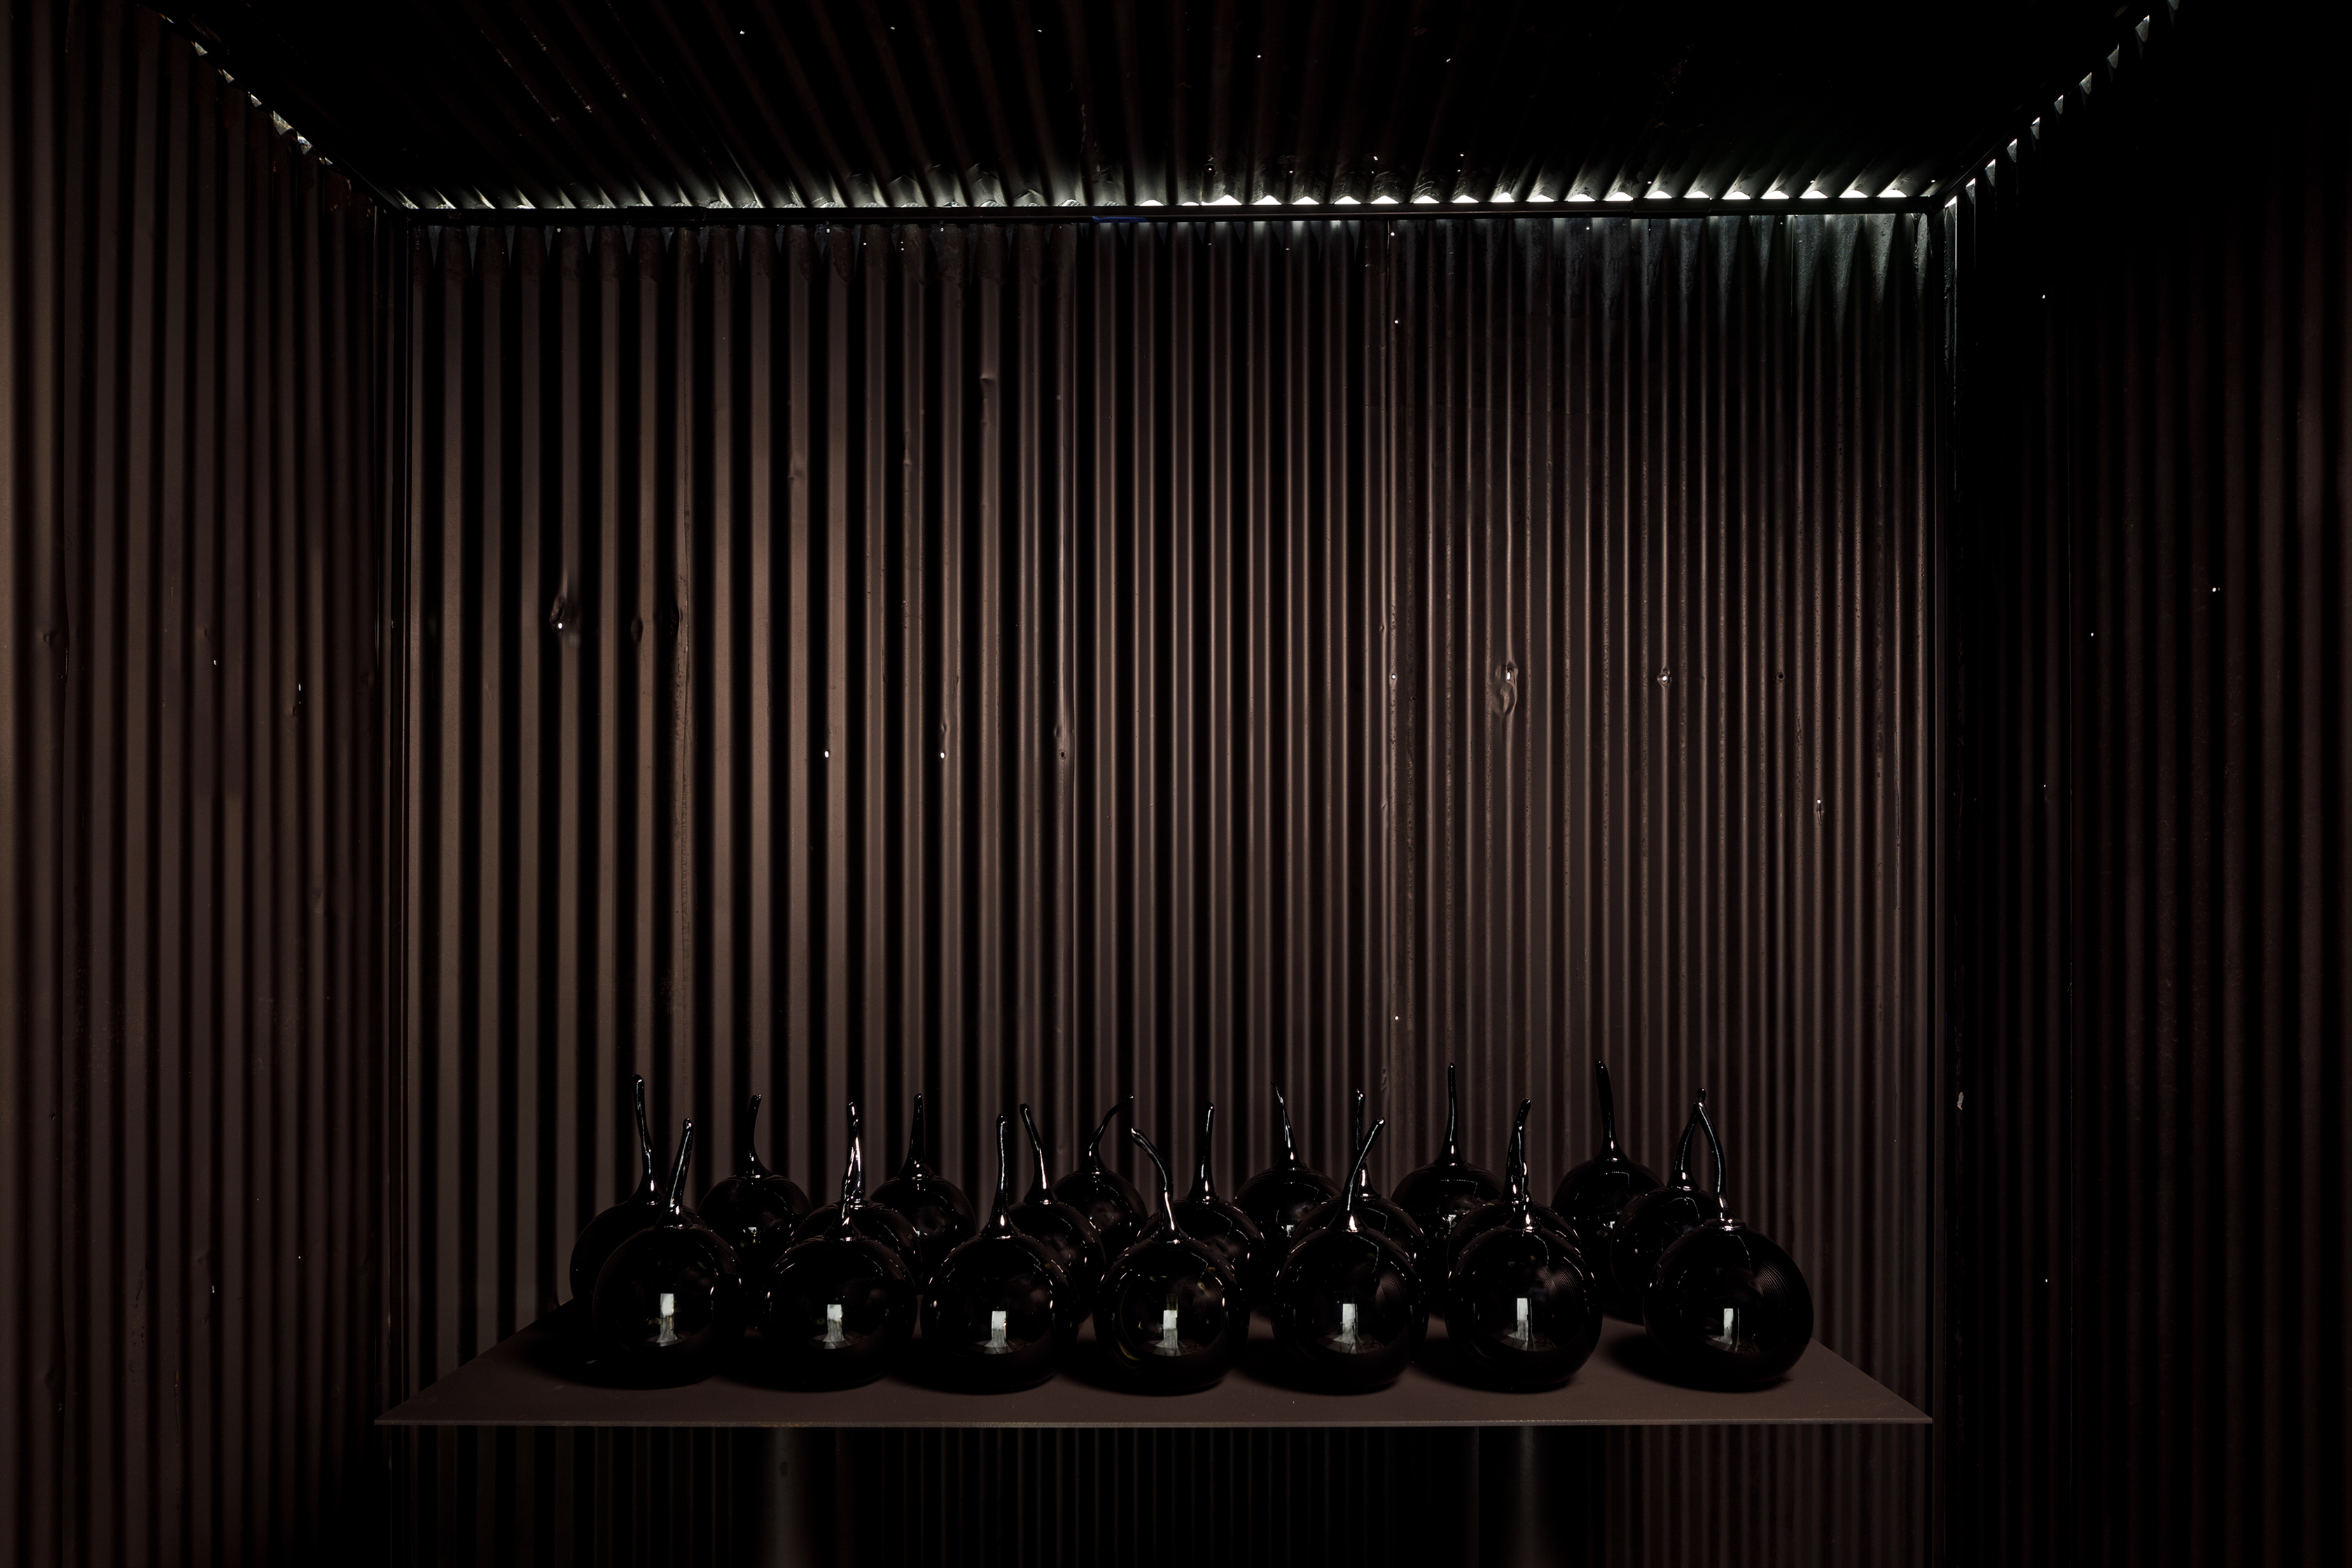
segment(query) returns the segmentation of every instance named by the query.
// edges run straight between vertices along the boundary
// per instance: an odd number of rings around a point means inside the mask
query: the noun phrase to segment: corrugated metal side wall
[[[2071,92],[1953,211],[1963,392],[1956,456],[1964,503],[1953,536],[1953,1077],[1954,1271],[1950,1521],[1958,1562],[2340,1563],[2352,1545],[2341,1467],[2352,1433],[2343,1322],[2352,1279],[2352,1173],[2341,1138],[2352,1104],[2343,1058],[2352,962],[2352,872],[2345,830],[2352,783],[2345,510],[2352,468],[2352,118],[2326,56],[2251,7],[2186,10],[2164,66]]]
[[[83,5],[10,5],[0,26],[0,1564],[314,1562],[322,1532],[345,1541],[381,1463],[367,1424],[383,1396],[384,1095],[380,620],[382,303],[373,213],[147,13],[107,0]]]
[[[1546,1184],[1590,1144],[1589,1055],[1616,1063],[1638,1155],[1661,1159],[1685,1095],[1705,1082],[1723,1106],[1743,1207],[1811,1268],[1826,1340],[1921,1402],[1930,1385],[1930,667],[1939,271],[1925,219],[1792,218],[420,232],[411,251],[405,920],[408,1081],[402,1386],[416,1387],[555,1304],[572,1233],[615,1192],[630,1071],[646,1072],[666,1139],[691,1113],[731,1158],[746,1091],[768,1092],[772,1157],[810,1183],[836,1166],[844,1098],[863,1096],[895,1157],[911,1091],[932,1093],[946,1168],[976,1183],[987,1119],[1028,1098],[1067,1157],[1081,1124],[1129,1089],[1158,1133],[1219,1102],[1228,1182],[1269,1157],[1269,1080],[1288,1086],[1311,1158],[1336,1165],[1350,1084],[1394,1119],[1387,1178],[1427,1157],[1445,1061],[1462,1061],[1471,1148],[1495,1161],[1517,1096],[1537,1096],[1536,1163]],[[1749,1529],[1789,1561],[1904,1556],[1925,1538],[1927,1451],[1916,1436],[1728,1433],[1620,1440],[1607,1460],[1623,1560],[1680,1562]],[[572,1438],[409,1449],[412,1519],[445,1542],[499,1540],[520,1465],[573,1474]],[[581,1464],[656,1462],[622,1434]],[[1147,1476],[1103,1477],[1105,1521]]]

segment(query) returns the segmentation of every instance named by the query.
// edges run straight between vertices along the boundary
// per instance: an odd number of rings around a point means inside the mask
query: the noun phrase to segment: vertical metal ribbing
[[[369,208],[150,13],[107,5],[20,8],[0,25],[0,151],[12,226],[0,277],[0,1094],[20,1135],[0,1169],[1,1364],[16,1398],[0,1432],[0,1563],[291,1556],[311,1550],[368,1496],[384,1355],[382,1009],[383,676],[401,651],[377,642],[383,562],[384,308],[401,287]]]
[[[604,260],[564,351],[513,362],[593,392],[572,425],[561,390],[500,386],[501,414],[457,418],[468,475],[521,450],[523,408],[543,425],[541,480],[584,503],[562,519],[513,515],[517,557],[595,562],[577,625],[511,629],[596,673],[577,734],[593,788],[510,796],[516,841],[580,846],[550,863],[555,917],[620,964],[604,1069],[552,1040],[510,1051],[513,1092],[436,1097],[435,1167],[471,1180],[529,1145],[547,1199],[515,1218],[512,1306],[460,1279],[464,1317],[535,1315],[559,1299],[571,1232],[621,1180],[620,1062],[662,1067],[664,1141],[684,1113],[730,1127],[747,1088],[781,1098],[767,1153],[820,1191],[837,1169],[842,1101],[864,1098],[876,1161],[896,1156],[912,1089],[932,1094],[939,1155],[960,1181],[986,1184],[986,1121],[1022,1096],[1045,1112],[1061,1166],[1104,1104],[1132,1089],[1143,1126],[1181,1144],[1204,1096],[1221,1103],[1220,1177],[1237,1182],[1271,1155],[1270,1083],[1289,1090],[1310,1159],[1339,1161],[1347,1088],[1366,1080],[1401,1130],[1384,1180],[1427,1157],[1446,1060],[1463,1061],[1468,1145],[1488,1163],[1518,1094],[1538,1095],[1539,1184],[1584,1152],[1591,1053],[1618,1065],[1635,1152],[1656,1160],[1696,1080],[1734,1105],[1743,1204],[1815,1270],[1831,1340],[1898,1383],[1916,1378],[1922,1266],[1895,1204],[1831,1196],[1915,1180],[1895,1105],[1917,1084],[1915,981],[1920,747],[1880,728],[1918,633],[1920,273],[1902,221],[1716,224],[1546,219],[1513,223],[750,232],[738,267],[726,239],[558,231],[556,254]],[[551,308],[441,236],[419,319],[478,322],[490,287],[525,322]],[[1642,1437],[1611,1449],[1656,1487],[1705,1489],[1705,1443]],[[1908,1540],[1913,1504],[1901,1486],[1840,1498],[1872,1542]],[[545,1072],[578,1079],[571,1128],[515,1129]],[[507,985],[489,925],[463,925],[459,984]],[[477,530],[434,595],[494,605]],[[1751,1458],[1827,1486],[1828,1450],[1765,1448]],[[520,1017],[520,1005],[473,994],[456,1017]],[[488,632],[468,642],[455,684],[480,683]],[[459,1349],[421,1325],[420,1375]],[[436,893],[424,929],[469,918]],[[442,398],[484,407],[473,380]]]

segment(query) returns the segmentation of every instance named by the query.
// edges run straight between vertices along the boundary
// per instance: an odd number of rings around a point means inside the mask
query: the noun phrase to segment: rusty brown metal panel
[[[559,1302],[571,1238],[626,1164],[625,1074],[645,1072],[666,1143],[687,1114],[715,1133],[698,1189],[740,1142],[742,1092],[764,1092],[770,1157],[814,1187],[838,1167],[844,1100],[864,1100],[878,1159],[898,1157],[911,1092],[930,1094],[940,1161],[977,1188],[992,1116],[1030,1100],[1065,1162],[1102,1105],[1135,1092],[1143,1126],[1180,1141],[1213,1098],[1228,1183],[1271,1158],[1270,1087],[1288,1091],[1310,1158],[1338,1165],[1349,1087],[1393,1121],[1383,1180],[1428,1157],[1446,1061],[1462,1062],[1469,1145],[1495,1162],[1517,1097],[1538,1097],[1537,1175],[1548,1185],[1591,1144],[1590,1056],[1616,1064],[1637,1151],[1655,1162],[1699,1082],[1723,1105],[1744,1209],[1794,1248],[1818,1281],[1824,1338],[1914,1399],[1927,1397],[1932,737],[1927,727],[1938,285],[1924,218],[1585,220],[418,232],[414,243],[415,873],[404,894],[413,1063],[403,1362],[415,1386]],[[1621,1439],[1601,1455],[1634,1500],[1612,1526],[1626,1561],[1668,1561],[1751,1521],[1777,1554],[1903,1555],[1925,1539],[1924,1455],[1916,1437]],[[415,1464],[495,1511],[518,1449]],[[506,762],[530,736],[572,736],[552,783]],[[560,510],[534,512],[483,477],[527,461]],[[555,345],[510,356],[488,323],[561,319]],[[520,559],[562,589],[543,606],[499,590]],[[493,669],[539,659],[542,682],[490,699]],[[535,904],[558,928],[521,953],[512,921]],[[941,1475],[995,1474],[973,1438]],[[556,267],[505,266],[543,243]]]
[[[2193,7],[2157,24],[2163,60],[2095,73],[1967,191],[1954,210],[1963,383],[1953,699],[1955,1253],[1971,1265],[1952,1279],[1952,1550],[1960,1561],[2332,1563],[2351,1537],[2337,1459],[2351,1437],[2341,1321],[2350,1189],[2340,1144],[2347,936],[2345,853],[2347,319],[2352,319],[2352,133],[2336,85],[2255,12]],[[2174,206],[2185,189],[2214,196],[2192,220]]]
[[[110,5],[11,6],[5,19],[9,230],[0,282],[0,994],[10,1153],[0,1166],[7,1407],[0,1498],[0,1562],[299,1561],[367,1526],[380,1463],[367,1420],[383,1400],[384,1068],[381,627],[380,244],[373,209],[150,12]]]

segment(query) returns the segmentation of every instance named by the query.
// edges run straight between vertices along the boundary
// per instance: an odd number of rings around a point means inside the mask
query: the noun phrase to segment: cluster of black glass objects
[[[1449,1063],[1447,1070],[1447,1116],[1444,1144],[1435,1160],[1413,1171],[1397,1184],[1392,1196],[1419,1228],[1433,1240],[1443,1244],[1462,1217],[1505,1196],[1503,1185],[1493,1174],[1461,1158],[1458,1142],[1458,1101],[1455,1065]]]
[[[1456,1253],[1444,1294],[1444,1311],[1450,1339],[1472,1376],[1482,1382],[1514,1391],[1558,1387],[1583,1364],[1599,1342],[1602,1315],[1598,1281],[1563,1224],[1530,1199],[1525,1156],[1525,1125],[1532,1103],[1523,1100],[1515,1134],[1511,1200],[1476,1211],[1455,1227]]]
[[[757,1152],[755,1130],[762,1096],[753,1092],[748,1099],[744,1163],[736,1174],[720,1179],[706,1191],[698,1207],[702,1221],[730,1244],[746,1272],[762,1268],[791,1244],[793,1231],[810,1211],[811,1200],[795,1183],[764,1166]]]
[[[902,1360],[912,1340],[918,1315],[918,1288],[903,1249],[887,1225],[877,1229],[863,1223],[865,1217],[880,1212],[905,1226],[904,1219],[865,1200],[860,1115],[855,1102],[848,1106],[849,1145],[839,1200],[804,1224],[797,1239],[752,1285],[759,1300],[757,1356],[761,1373],[787,1385],[805,1389],[835,1389],[861,1385],[882,1376]]]
[[[1722,1215],[1717,1199],[1693,1183],[1690,1167],[1693,1145],[1706,1104],[1706,1092],[1701,1087],[1682,1133],[1665,1185],[1639,1195],[1628,1203],[1612,1230],[1612,1249],[1606,1259],[1595,1260],[1612,1271],[1619,1295],[1637,1301],[1643,1301],[1659,1260],[1675,1239]]]
[[[1626,1157],[1619,1144],[1615,1125],[1613,1096],[1606,1064],[1596,1059],[1594,1071],[1602,1134],[1601,1153],[1568,1172],[1557,1187],[1552,1207],[1567,1223],[1579,1249],[1599,1270],[1605,1310],[1612,1315],[1630,1321],[1642,1321],[1641,1297],[1616,1290],[1609,1265],[1616,1224],[1626,1205],[1634,1197],[1661,1185],[1654,1174]]]
[[[1348,1196],[1330,1199],[1311,1212],[1302,1225],[1300,1234],[1324,1229],[1338,1222],[1351,1204],[1359,1223],[1394,1240],[1411,1259],[1426,1281],[1443,1279],[1443,1249],[1430,1239],[1400,1205],[1380,1195],[1373,1186],[1365,1163],[1357,1163]],[[1349,1147],[1361,1147],[1365,1142],[1365,1092],[1360,1089],[1352,1092]]]
[[[923,1093],[915,1093],[906,1155],[898,1176],[874,1190],[870,1201],[904,1218],[917,1233],[921,1259],[920,1275],[929,1276],[955,1247],[974,1235],[974,1209],[965,1194],[929,1166],[925,1152],[925,1109]]]
[[[1780,1378],[1801,1357],[1811,1338],[1813,1312],[1809,1288],[1793,1261],[1780,1247],[1732,1218],[1724,1200],[1724,1159],[1715,1127],[1702,1106],[1696,1115],[1709,1142],[1715,1167],[1717,1216],[1675,1241],[1660,1258],[1644,1298],[1644,1320],[1650,1335],[1679,1375],[1694,1383],[1722,1388],[1753,1387]]]
[[[1255,1259],[1257,1277],[1249,1284],[1262,1301],[1268,1298],[1275,1274],[1291,1246],[1307,1230],[1308,1216],[1339,1194],[1339,1186],[1330,1178],[1307,1166],[1298,1154],[1292,1124],[1282,1092],[1277,1086],[1273,1092],[1281,1150],[1274,1164],[1244,1183],[1232,1200],[1260,1231],[1265,1244]]]
[[[1412,1258],[1397,1241],[1365,1224],[1358,1207],[1361,1169],[1386,1121],[1374,1123],[1357,1149],[1339,1214],[1334,1222],[1293,1245],[1276,1276],[1271,1312],[1276,1343],[1293,1370],[1311,1384],[1330,1391],[1360,1392],[1390,1385],[1419,1352],[1426,1335],[1431,1302]]]
[[[969,1199],[928,1164],[923,1097],[918,1093],[901,1175],[867,1198],[858,1105],[847,1106],[850,1139],[838,1202],[810,1214],[805,1194],[761,1163],[754,1138],[761,1096],[749,1097],[743,1166],[706,1191],[700,1215],[682,1205],[696,1130],[686,1123],[667,1191],[657,1188],[643,1078],[633,1079],[641,1170],[630,1195],[584,1227],[571,1260],[575,1293],[602,1376],[670,1385],[706,1377],[748,1337],[751,1370],[796,1388],[853,1387],[886,1375],[920,1343],[933,1376],[977,1391],[1024,1389],[1049,1378],[1091,1306],[1099,1344],[1113,1370],[1137,1390],[1176,1393],[1213,1385],[1242,1355],[1253,1311],[1268,1316],[1283,1359],[1304,1382],[1337,1391],[1385,1387],[1421,1350],[1432,1310],[1443,1311],[1463,1369],[1476,1381],[1513,1390],[1558,1386],[1596,1347],[1601,1312],[1631,1301],[1678,1378],[1717,1387],[1753,1386],[1780,1377],[1801,1356],[1812,1333],[1810,1291],[1786,1251],[1728,1215],[1721,1145],[1700,1089],[1664,1186],[1620,1149],[1607,1067],[1596,1061],[1603,1150],[1560,1182],[1557,1212],[1533,1201],[1526,1131],[1533,1102],[1519,1104],[1501,1183],[1460,1156],[1455,1069],[1448,1065],[1448,1118],[1441,1154],[1383,1199],[1369,1178],[1369,1155],[1386,1122],[1365,1128],[1365,1093],[1352,1093],[1350,1170],[1338,1184],[1304,1163],[1281,1091],[1275,1092],[1281,1155],[1227,1202],[1211,1176],[1215,1105],[1204,1107],[1194,1184],[1181,1200],[1158,1147],[1129,1129],[1159,1174],[1152,1205],[1100,1159],[1100,1139],[1134,1097],[1106,1112],[1077,1169],[1053,1183],[1034,1115],[1021,1105],[1034,1172],[1024,1197],[1013,1202],[1009,1117],[998,1117],[998,1192],[986,1223],[973,1227]],[[1712,1195],[1692,1179],[1693,1142],[1704,1131],[1716,1164]]]
[[[1094,1131],[1082,1163],[1054,1184],[1054,1195],[1086,1217],[1108,1252],[1115,1257],[1134,1239],[1143,1221],[1146,1205],[1137,1188],[1120,1174],[1108,1167],[1100,1157],[1100,1144],[1112,1120],[1123,1114],[1131,1121],[1134,1097],[1129,1094],[1107,1111]]]
[[[1181,1230],[1177,1219],[1171,1178],[1159,1152],[1143,1134],[1131,1128],[1129,1136],[1151,1159],[1160,1181],[1159,1202],[1139,1236],[1112,1263],[1096,1296],[1094,1321],[1098,1346],[1126,1382],[1141,1392],[1189,1393],[1215,1385],[1235,1363],[1247,1342],[1251,1307],[1239,1279],[1220,1254]]]
[[[747,1317],[743,1287],[733,1249],[681,1202],[695,1135],[691,1120],[683,1124],[677,1157],[659,1220],[629,1235],[615,1247],[598,1272],[592,1300],[591,1321],[600,1366],[606,1375],[646,1385],[675,1385],[698,1381],[713,1373],[735,1348]]]
[[[1009,1117],[998,1116],[999,1177],[992,1212],[976,1235],[955,1247],[940,1264],[921,1292],[920,1343],[935,1375],[971,1392],[998,1392],[1031,1387],[1053,1375],[1057,1353],[1074,1343],[1084,1314],[1083,1298],[1044,1244],[1016,1228],[1011,1218]]]
[[[602,1267],[618,1245],[635,1232],[662,1222],[666,1209],[656,1184],[654,1150],[646,1114],[644,1078],[633,1077],[635,1117],[640,1138],[642,1166],[640,1180],[627,1197],[593,1218],[579,1234],[570,1260],[569,1277],[572,1298],[584,1305],[590,1301]]]
[[[1042,1244],[1080,1292],[1090,1300],[1108,1264],[1108,1254],[1092,1223],[1078,1210],[1055,1196],[1048,1176],[1044,1145],[1029,1106],[1024,1103],[1019,1109],[1032,1148],[1034,1165],[1033,1182],[1023,1199],[1008,1212],[1013,1227]]]

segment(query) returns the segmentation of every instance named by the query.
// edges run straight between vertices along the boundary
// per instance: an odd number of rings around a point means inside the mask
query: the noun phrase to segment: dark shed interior
[[[373,1418],[557,1306],[572,1238],[635,1157],[627,1077],[730,1161],[754,1090],[773,1162],[814,1191],[841,1166],[845,1100],[867,1103],[869,1158],[895,1166],[919,1088],[941,1166],[970,1191],[992,1176],[994,1117],[1026,1100],[1063,1157],[1121,1094],[1156,1136],[1217,1103],[1234,1182],[1272,1157],[1278,1083],[1318,1163],[1342,1166],[1351,1088],[1391,1119],[1383,1180],[1420,1162],[1459,1063],[1465,1142],[1494,1164],[1524,1095],[1539,1187],[1584,1154],[1605,1055],[1636,1155],[1661,1164],[1694,1084],[1719,1108],[1752,1218],[1805,1262],[1823,1343],[1934,1417],[1933,1427],[840,1432],[816,1458],[823,1562],[1494,1561],[1497,1513],[1540,1493],[1560,1562],[2326,1563],[2347,1555],[2347,493],[2352,478],[2352,111],[2299,16],[2219,0],[2001,0],[1969,10],[1389,0],[702,0],[698,5],[8,2],[0,45],[0,1563],[774,1562],[772,1448],[723,1428],[389,1429]]]

